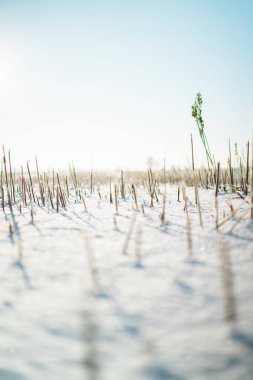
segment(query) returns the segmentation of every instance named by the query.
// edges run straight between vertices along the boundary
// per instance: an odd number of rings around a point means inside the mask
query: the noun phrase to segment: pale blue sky
[[[121,0],[45,1],[0,0],[0,119],[1,127],[0,142],[10,147],[17,162],[33,159],[35,152],[43,166],[66,166],[71,159],[78,167],[99,169],[114,168],[144,168],[148,156],[153,156],[160,162],[166,157],[167,165],[187,165],[190,154],[189,134],[193,133],[199,164],[204,159],[203,150],[190,111],[197,91],[201,91],[204,99],[204,113],[210,146],[217,159],[225,162],[229,137],[242,147],[251,136],[252,124],[253,82],[253,0],[247,0],[151,0]]]

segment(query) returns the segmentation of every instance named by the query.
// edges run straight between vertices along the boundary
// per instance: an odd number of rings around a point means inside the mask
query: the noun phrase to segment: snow
[[[191,202],[188,207],[191,223],[192,253],[188,248],[186,215],[183,202],[177,202],[177,187],[167,185],[165,222],[161,224],[162,195],[150,210],[148,194],[140,187],[136,188],[140,212],[135,211],[135,205],[132,198],[119,199],[119,213],[115,214],[115,206],[108,201],[108,187],[100,188],[102,199],[96,194],[86,197],[87,213],[82,203],[70,202],[65,210],[61,208],[59,214],[48,208],[34,207],[34,223],[31,222],[29,207],[23,207],[21,212],[14,206],[14,234],[9,235],[9,222],[13,223],[13,219],[7,207],[0,215],[0,305],[1,309],[0,326],[0,380],[98,379],[105,380],[128,379],[134,380],[159,379],[253,379],[253,285],[253,225],[250,220],[249,204],[235,194],[219,194],[219,220],[223,219],[223,209],[230,216],[229,201],[239,212],[216,232],[215,223],[214,190],[199,189],[204,227],[200,227],[198,210],[194,203],[194,190],[190,188],[186,190]],[[230,276],[232,296],[235,304],[235,320],[226,320],[224,276]],[[231,262],[227,275],[222,263],[223,253]],[[131,225],[132,231],[127,249],[122,252]],[[231,228],[247,209],[246,214],[231,232]],[[140,210],[144,201],[145,217]]]

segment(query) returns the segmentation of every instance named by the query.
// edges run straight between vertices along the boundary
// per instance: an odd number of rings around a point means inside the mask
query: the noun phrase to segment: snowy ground
[[[193,204],[189,205],[193,247],[191,255],[188,248],[186,218],[183,202],[177,202],[177,188],[167,186],[166,221],[162,226],[159,218],[162,202],[155,204],[154,210],[149,208],[149,197],[138,189],[139,204],[146,199],[145,216],[139,211],[134,225],[133,199],[119,200],[119,214],[115,215],[115,207],[108,202],[102,190],[102,201],[96,196],[86,198],[88,213],[84,211],[83,204],[72,204],[58,213],[36,207],[33,225],[30,216],[30,210],[23,208],[21,215],[15,207],[15,233],[9,236],[9,221],[13,222],[9,210],[0,213],[0,380],[62,380],[96,379],[100,380],[197,379],[232,379],[249,380],[253,378],[253,227],[248,213],[232,231],[228,232],[238,218],[250,206],[236,195],[219,195],[220,221],[225,209],[228,216],[231,212],[226,202],[231,197],[234,208],[242,207],[235,217],[220,228],[220,232],[215,232],[214,190],[200,190],[204,227],[199,226],[198,210]],[[232,262],[228,270],[233,287],[229,289],[234,299],[236,316],[235,320],[227,321],[225,307],[226,293],[221,251]],[[133,227],[127,252],[122,252],[131,223]],[[192,189],[186,189],[190,199],[194,204],[194,193]]]

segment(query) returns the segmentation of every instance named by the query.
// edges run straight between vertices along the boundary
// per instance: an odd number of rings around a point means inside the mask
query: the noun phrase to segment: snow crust
[[[34,223],[31,223],[30,208],[22,208],[22,213],[14,206],[14,221],[8,209],[0,214],[0,380],[20,380],[93,379],[110,380],[187,379],[200,380],[207,379],[249,380],[253,378],[253,226],[248,212],[233,230],[229,232],[239,217],[249,209],[249,205],[236,194],[219,194],[219,220],[231,213],[228,202],[232,199],[233,208],[240,208],[235,217],[220,227],[219,233],[215,229],[214,191],[199,189],[204,227],[200,227],[198,210],[194,203],[194,189],[186,189],[191,202],[188,207],[191,224],[192,252],[188,248],[186,215],[183,201],[177,202],[177,187],[167,185],[165,222],[161,223],[162,196],[154,205],[154,210],[149,207],[150,197],[141,187],[137,188],[139,211],[135,211],[135,203],[130,196],[125,200],[119,199],[119,213],[115,214],[115,206],[109,203],[107,186],[100,189],[102,199],[97,195],[86,197],[87,213],[82,203],[70,202],[66,208],[57,213],[45,208],[34,208]],[[235,320],[226,321],[224,285],[224,270],[220,256],[221,247],[225,247],[229,258],[235,308]],[[132,231],[126,251],[122,252],[131,225]],[[9,222],[14,223],[15,231],[13,235],[9,235]],[[140,210],[143,201],[145,216]]]

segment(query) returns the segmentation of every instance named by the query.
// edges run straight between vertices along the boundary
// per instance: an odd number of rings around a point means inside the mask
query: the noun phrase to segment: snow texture
[[[241,209],[216,232],[215,223],[214,190],[199,190],[204,228],[200,227],[198,209],[194,203],[194,189],[187,188],[190,229],[187,225],[183,201],[177,202],[177,187],[167,185],[165,222],[161,223],[162,195],[151,210],[149,196],[140,186],[137,190],[139,211],[135,211],[135,204],[132,198],[120,199],[118,215],[108,199],[108,189],[100,188],[102,199],[97,195],[86,197],[87,213],[81,202],[72,202],[58,213],[47,208],[34,207],[34,223],[31,222],[30,209],[23,207],[21,214],[15,206],[13,218],[7,207],[0,217],[0,309],[0,380],[7,380],[82,380],[117,380],[180,379],[207,380],[211,379],[248,380],[253,379],[253,238],[249,204],[236,194],[219,194],[219,221],[231,215],[230,200],[235,209]],[[231,319],[227,315],[229,307],[233,307]],[[192,252],[189,248],[189,233],[192,240]],[[9,231],[9,222],[13,226],[14,234]],[[145,214],[140,209],[143,202]],[[239,223],[230,231],[241,216]]]

